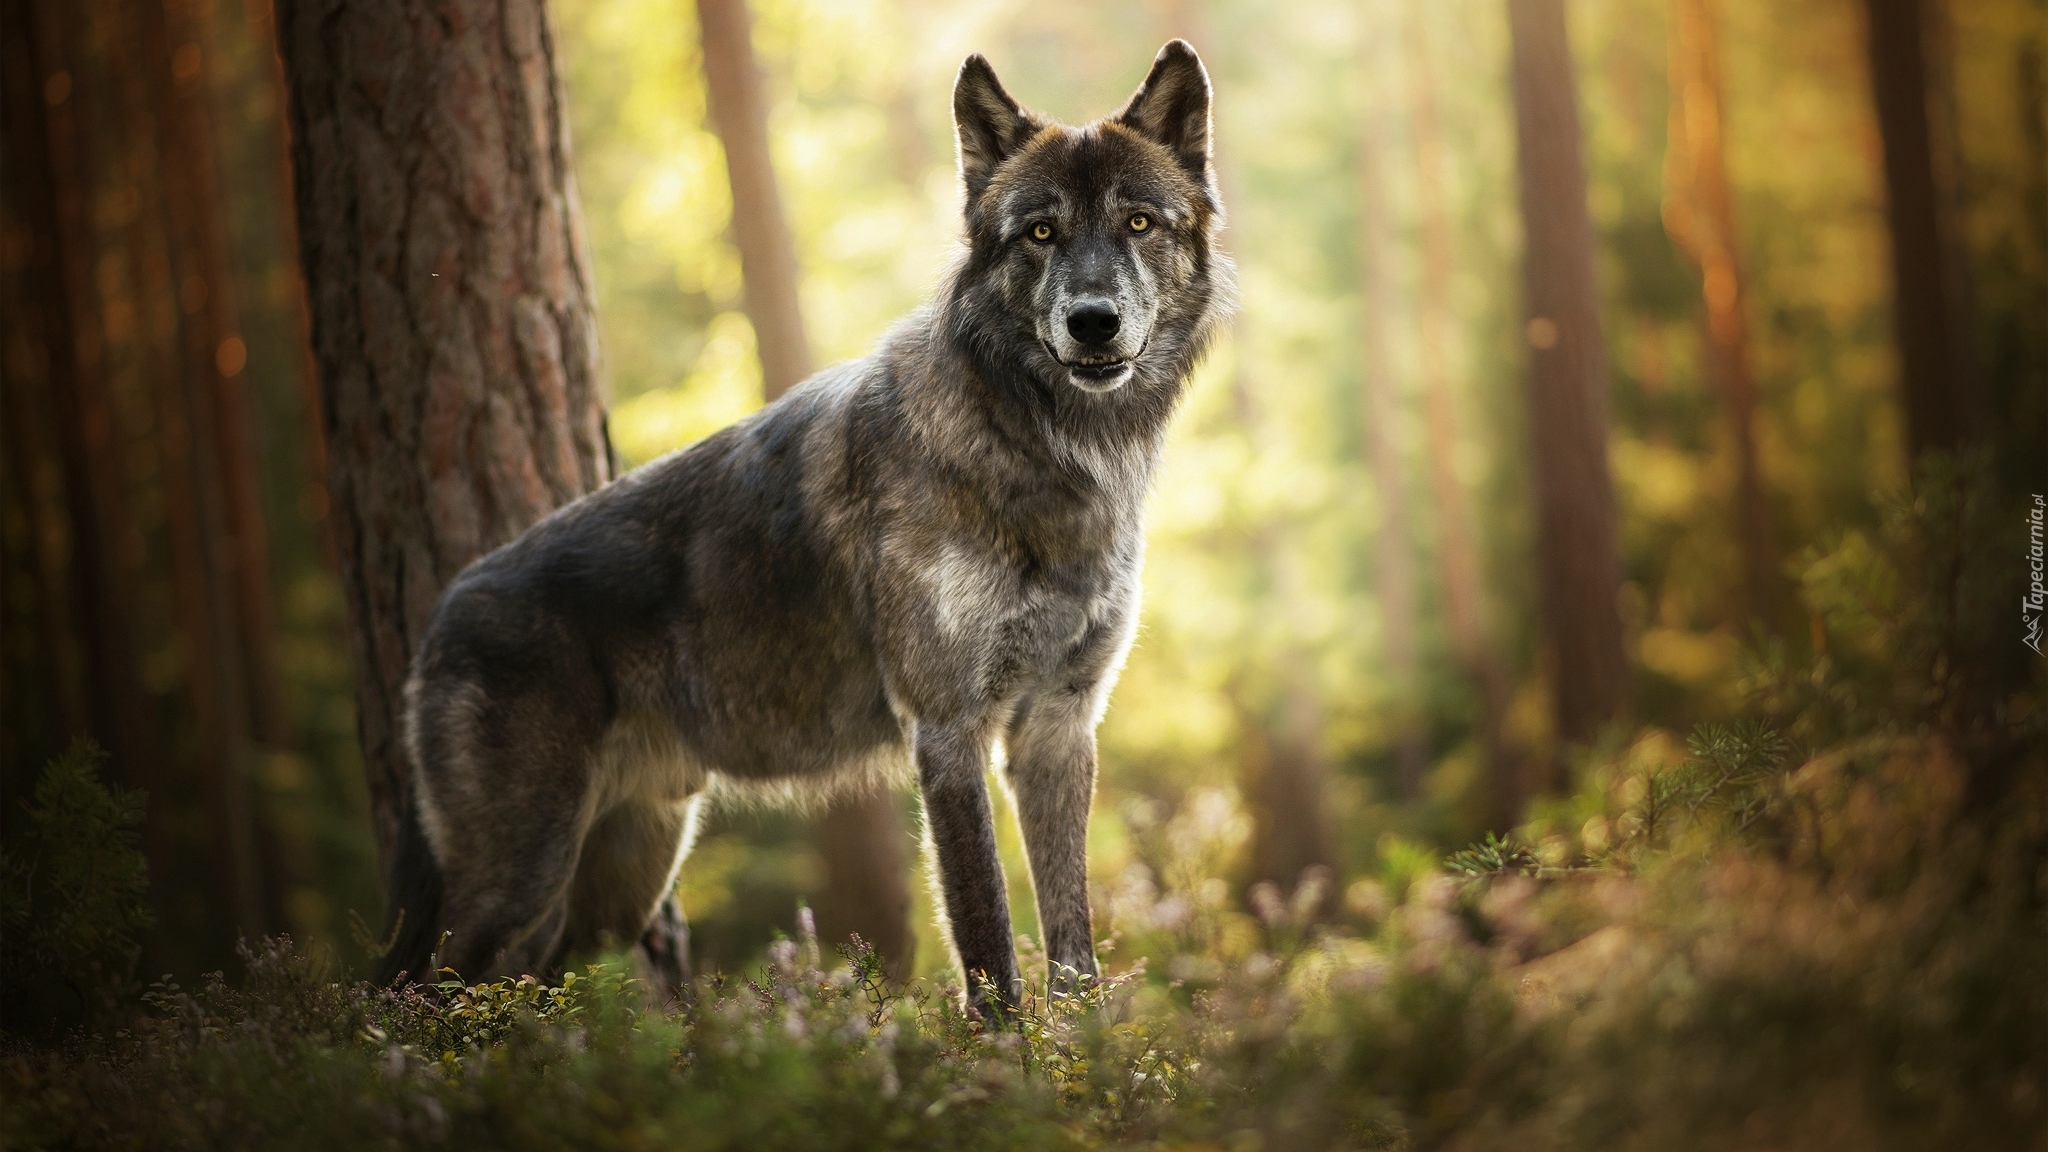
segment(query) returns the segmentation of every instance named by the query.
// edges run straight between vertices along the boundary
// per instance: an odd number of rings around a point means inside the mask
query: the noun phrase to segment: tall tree
[[[238,330],[216,149],[207,103],[205,53],[189,8],[179,0],[133,0],[122,6],[133,67],[120,70],[124,116],[131,125],[148,128],[142,144],[156,159],[151,200],[161,208],[165,260],[142,259],[145,307],[163,316],[162,330],[173,336],[154,375],[174,590],[197,753],[193,767],[210,809],[220,888],[234,934],[262,934],[282,916],[251,792],[256,743],[286,744],[275,656],[268,540],[255,480],[250,406],[244,385],[246,349]]]
[[[289,86],[298,227],[328,448],[331,509],[356,673],[360,732],[379,853],[387,872],[409,791],[409,765],[397,738],[406,667],[444,585],[474,558],[510,540],[548,511],[609,481],[615,470],[605,428],[589,267],[578,214],[554,40],[542,0],[284,0],[278,6],[278,38]]]
[[[1337,862],[1337,847],[1328,816],[1327,789],[1328,763],[1322,746],[1326,722],[1313,670],[1314,654],[1292,639],[1272,661],[1278,683],[1267,689],[1250,676],[1233,675],[1223,688],[1238,722],[1238,783],[1253,819],[1248,872],[1254,890],[1266,883],[1281,891],[1320,890],[1314,912],[1327,912],[1333,892],[1328,882]],[[1263,383],[1252,369],[1251,349],[1256,345],[1255,327],[1247,313],[1239,311],[1228,320],[1234,357],[1229,378],[1236,415],[1256,454],[1287,452],[1282,423],[1270,409]],[[1310,594],[1304,567],[1286,545],[1285,525],[1270,522],[1255,529],[1256,577],[1263,594],[1279,605],[1297,603]],[[1158,34],[1183,39],[1211,53],[1220,43],[1197,0],[1157,0]],[[1223,244],[1234,247],[1240,234],[1229,216],[1231,205],[1244,205],[1238,171],[1226,146],[1212,161],[1226,214]]]
[[[1558,736],[1566,742],[1588,741],[1624,707],[1628,674],[1618,602],[1620,572],[1615,504],[1607,453],[1608,409],[1604,342],[1595,272],[1595,237],[1589,214],[1575,78],[1562,0],[1508,0],[1520,198],[1524,240],[1524,333],[1529,352],[1530,427],[1536,489],[1541,616],[1550,660]]]
[[[752,47],[750,14],[744,0],[698,0],[697,9],[709,111],[724,152],[732,204],[732,234],[741,259],[745,311],[754,330],[767,400],[772,400],[814,371],[799,300],[800,273],[793,237],[786,220],[770,149],[767,99],[762,73]]]
[[[1704,308],[1705,362],[1725,405],[1736,458],[1735,513],[1744,575],[1745,611],[1752,619],[1770,619],[1778,598],[1778,568],[1756,444],[1757,388],[1750,360],[1746,313],[1747,289],[1725,146],[1725,117],[1715,0],[1674,0],[1669,38],[1669,111],[1663,216],[1668,233],[1701,269]]]
[[[814,371],[799,299],[799,270],[793,238],[784,214],[770,150],[767,97],[751,37],[751,21],[745,0],[697,0],[700,40],[710,114],[724,150],[732,201],[732,233],[741,258],[745,309],[755,334],[766,399],[774,400]],[[893,789],[839,797],[814,821],[814,836],[828,876],[820,907],[820,932],[829,940],[857,934],[874,946],[894,977],[907,979],[916,944],[910,920],[906,831]]]
[[[1930,107],[1934,79],[1946,71],[1935,66],[1929,23],[1939,15],[1935,0],[1866,0],[1870,73],[1881,139],[1894,286],[1893,324],[1912,460],[1931,450],[1953,450],[1981,435],[1987,416],[1977,370],[1961,240],[1950,198],[1955,172],[1952,139]]]
[[[1491,788],[1490,823],[1504,829],[1518,821],[1526,789],[1503,736],[1511,686],[1507,669],[1494,641],[1467,490],[1454,469],[1460,439],[1451,358],[1456,339],[1452,290],[1456,266],[1451,209],[1448,201],[1432,57],[1421,10],[1411,6],[1406,11],[1416,198],[1422,231],[1419,320],[1429,487],[1439,537],[1437,553],[1448,623],[1459,660],[1479,690],[1478,738]]]
[[[166,182],[166,206],[176,243],[173,258],[178,274],[187,372],[209,409],[221,513],[214,566],[228,575],[230,625],[235,631],[233,656],[244,666],[250,733],[259,742],[279,747],[292,741],[280,689],[268,532],[256,474],[255,421],[227,233],[227,202],[209,97],[209,51],[202,19],[191,0],[140,0],[136,6],[145,59],[150,62]]]
[[[1391,263],[1396,243],[1387,192],[1388,173],[1381,139],[1389,127],[1373,100],[1359,119],[1356,161],[1360,311],[1358,328],[1364,440],[1379,516],[1375,537],[1377,563],[1376,580],[1388,674],[1394,683],[1396,787],[1399,795],[1409,800],[1419,796],[1428,747],[1417,702],[1420,673],[1415,562],[1407,509],[1405,473],[1394,431],[1401,405],[1390,345],[1397,296]],[[1373,78],[1384,72],[1384,54],[1374,33],[1376,5],[1367,5],[1361,15],[1360,75]]]
[[[85,707],[70,717],[109,749],[123,782],[152,791],[162,778],[161,726],[142,676],[131,591],[135,584],[137,526],[120,470],[105,465],[122,457],[106,379],[105,346],[93,284],[94,252],[88,215],[92,116],[80,111],[80,83],[69,66],[73,13],[60,6],[0,5],[0,76],[4,76],[5,209],[10,240],[5,291],[7,348],[3,359],[9,443],[56,457],[53,509],[66,525],[59,542],[43,535],[38,578],[61,581],[41,586],[52,657],[63,633],[76,635]],[[146,826],[145,843],[160,873],[164,862],[158,823]],[[54,444],[26,445],[27,435],[47,436]]]

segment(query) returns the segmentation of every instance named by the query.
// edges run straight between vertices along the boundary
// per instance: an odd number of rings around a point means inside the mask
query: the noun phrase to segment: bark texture
[[[328,450],[331,510],[358,682],[359,723],[378,842],[387,869],[410,780],[397,732],[406,667],[443,586],[472,559],[508,541],[548,511],[609,481],[614,471],[602,403],[590,272],[578,216],[555,47],[542,0],[282,0],[278,7],[278,42],[289,83],[297,216]]]
[[[1973,348],[1962,247],[1944,183],[1954,178],[1954,159],[1929,103],[1933,77],[1930,0],[1866,0],[1871,78],[1881,139],[1894,284],[1893,323],[1912,460],[1930,450],[1953,450],[1982,435],[1986,416]]]
[[[1576,88],[1562,0],[1508,0],[1520,192],[1524,237],[1525,335],[1529,350],[1532,451],[1538,513],[1540,605],[1551,666],[1558,737],[1567,742],[1586,742],[1623,710],[1628,672],[1617,600],[1620,576],[1615,506],[1607,450],[1608,413],[1605,353],[1595,272],[1595,238],[1588,211]]]
[[[782,209],[770,149],[767,102],[761,70],[752,46],[750,14],[744,0],[698,0],[697,7],[709,110],[725,154],[732,199],[732,234],[741,259],[745,308],[756,337],[766,399],[773,401],[814,371],[800,305],[799,272],[793,238]],[[825,865],[826,887],[819,906],[819,930],[826,941],[839,941],[856,934],[874,947],[894,979],[908,979],[916,945],[910,921],[907,834],[896,794],[887,791],[839,797],[813,824],[814,840]]]

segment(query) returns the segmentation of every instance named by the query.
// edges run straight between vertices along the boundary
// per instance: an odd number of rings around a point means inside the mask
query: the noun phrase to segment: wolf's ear
[[[1166,44],[1157,55],[1148,76],[1114,119],[1167,147],[1198,180],[1208,180],[1211,142],[1211,87],[1208,74],[1193,48],[1186,41],[1177,39]]]
[[[997,166],[1026,142],[1040,125],[1003,88],[986,58],[974,53],[963,63],[954,88],[953,104],[959,167],[969,203],[975,200],[987,186]]]

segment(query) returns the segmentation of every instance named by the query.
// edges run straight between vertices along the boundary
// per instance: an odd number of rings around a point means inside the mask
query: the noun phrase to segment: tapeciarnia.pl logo
[[[2028,517],[2030,541],[2028,555],[2030,570],[2030,584],[2022,605],[2023,642],[2038,654],[2042,654],[2043,622],[2044,608],[2048,608],[2048,587],[2044,587],[2044,543],[2044,513],[2048,513],[2048,503],[2041,494],[2034,494]]]

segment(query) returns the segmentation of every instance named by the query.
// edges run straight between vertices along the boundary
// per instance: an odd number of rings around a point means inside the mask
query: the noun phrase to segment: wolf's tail
[[[444,886],[442,870],[421,825],[415,803],[408,803],[402,820],[388,887],[388,912],[383,938],[392,944],[379,961],[375,981],[386,986],[397,982],[402,976],[410,982],[433,982],[432,958],[440,940]]]

